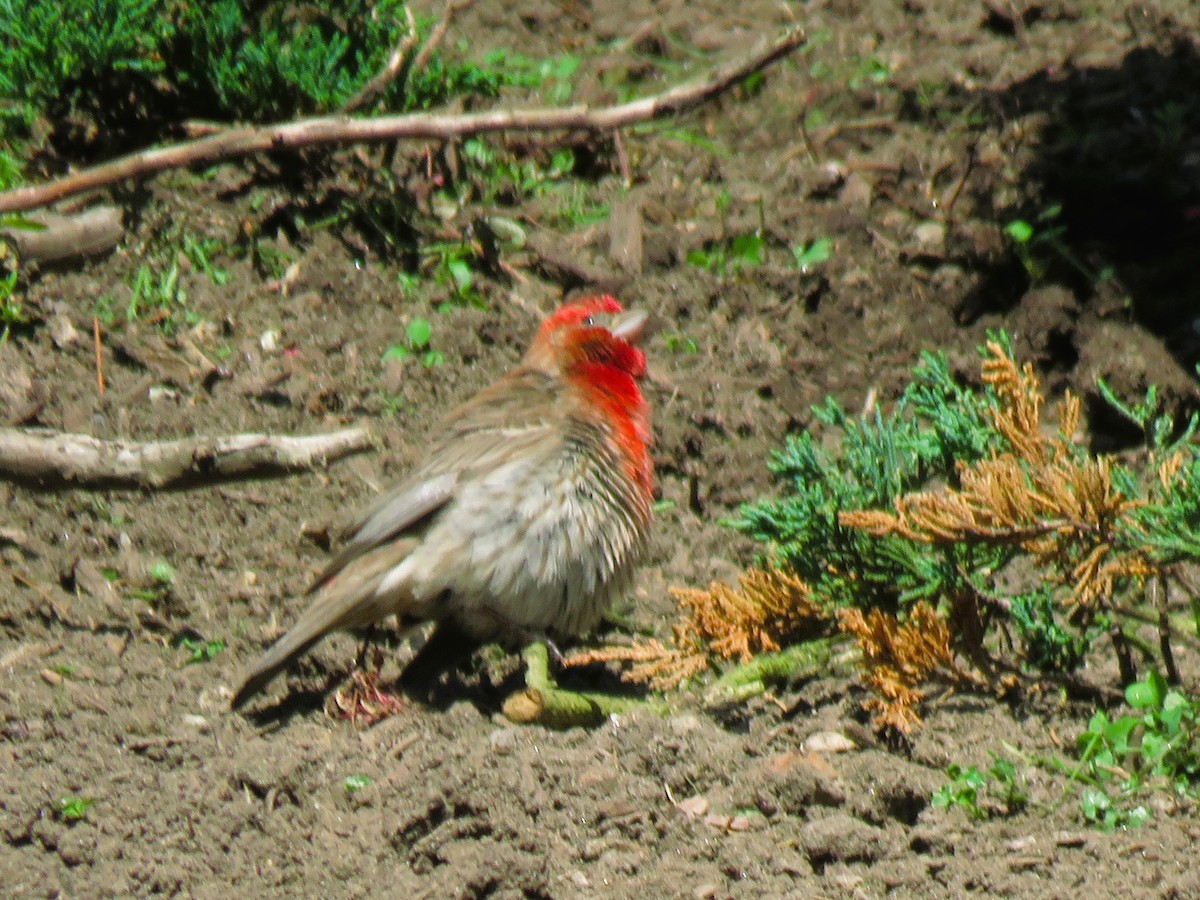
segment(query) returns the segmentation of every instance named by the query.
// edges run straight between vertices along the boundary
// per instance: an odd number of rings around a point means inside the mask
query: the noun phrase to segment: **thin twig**
[[[324,145],[409,139],[454,139],[469,135],[509,130],[542,131],[571,129],[603,132],[679,113],[708,101],[800,47],[806,40],[803,30],[792,30],[739,60],[717,67],[710,75],[631,102],[594,109],[584,105],[457,114],[422,113],[357,119],[344,116],[306,118],[271,125],[239,127],[198,140],[142,151],[38,185],[22,186],[0,194],[0,213],[32,209],[129,178],[139,178],[170,169],[225,160],[265,152]]]
[[[407,18],[408,28],[393,50],[383,68],[367,82],[348,100],[342,105],[341,112],[347,114],[357,111],[375,101],[395,79],[402,68],[406,59],[418,41],[418,37],[415,20],[410,7],[405,6],[405,14]]]
[[[414,60],[411,72],[419,72],[427,65],[433,53],[444,39],[457,13],[470,5],[471,0],[448,0],[441,17],[432,30],[429,37]]]
[[[969,149],[966,166],[961,176],[956,182],[949,194],[948,199],[942,202],[942,217],[947,222],[951,222],[953,210],[975,166],[977,154],[978,140]]]
[[[318,466],[371,447],[371,436],[366,428],[351,428],[327,434],[295,437],[260,434],[247,434],[210,438],[203,437],[161,442],[104,441],[89,436],[38,429],[0,428],[0,478],[54,485],[156,489],[240,478],[282,474]]]
[[[627,153],[619,130],[613,131],[613,139],[623,186],[628,190],[632,185],[632,173],[628,153]]]
[[[93,331],[95,351],[95,360],[98,392],[101,397],[105,394],[105,382],[103,372],[103,363],[100,325],[98,316],[93,316]]]

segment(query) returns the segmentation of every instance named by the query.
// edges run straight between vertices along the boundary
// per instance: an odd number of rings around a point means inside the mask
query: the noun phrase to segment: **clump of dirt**
[[[291,700],[266,718],[229,714],[228,691],[242,666],[296,617],[310,576],[326,558],[329,533],[415,460],[432,421],[516,361],[540,316],[584,276],[605,279],[666,323],[650,350],[659,512],[651,548],[626,612],[637,626],[665,634],[675,613],[666,588],[730,577],[753,560],[757,548],[719,524],[742,503],[772,492],[768,453],[811,421],[809,406],[831,394],[851,409],[896,395],[922,349],[944,348],[964,374],[988,328],[1006,328],[1052,389],[1091,393],[1098,374],[1128,397],[1157,382],[1174,412],[1196,409],[1193,266],[1178,265],[1194,242],[1197,101],[1184,74],[1194,70],[1196,11],[1184,2],[1131,12],[1108,0],[1084,11],[1066,2],[1017,9],[952,0],[816,5],[803,10],[810,45],[762,80],[679,120],[624,136],[634,184],[624,195],[617,162],[600,152],[588,173],[591,200],[623,199],[641,245],[604,224],[565,222],[545,194],[503,214],[526,225],[533,249],[515,262],[521,279],[479,278],[480,303],[436,311],[449,289],[428,278],[406,289],[398,261],[379,258],[351,232],[263,230],[256,254],[223,254],[224,284],[183,266],[189,320],[170,339],[146,321],[104,328],[104,394],[97,391],[92,312],[124,308],[130,280],[170,225],[229,244],[301,198],[253,191],[233,165],[211,179],[177,174],[156,180],[121,250],[76,270],[43,273],[27,296],[37,320],[0,345],[0,411],[9,421],[137,440],[252,430],[306,434],[366,421],[380,437],[378,451],[293,477],[168,493],[45,491],[4,483],[0,632],[0,880],[12,896],[296,891],[358,896],[385,891],[423,896],[914,896],[1104,894],[1196,895],[1195,822],[1164,801],[1140,832],[1106,834],[1086,827],[1058,783],[1031,766],[1027,811],[978,822],[929,804],[950,763],[987,767],[992,752],[1066,757],[1092,706],[1043,696],[1007,706],[987,697],[951,697],[933,708],[908,754],[880,746],[864,724],[856,681],[832,674],[717,716],[682,697],[673,715],[620,715],[593,732],[515,728],[497,715],[515,665],[477,666],[440,686],[435,697],[366,730],[324,717],[320,704],[355,658],[352,637],[327,640],[286,684]],[[611,99],[607,70],[657,86],[661,70],[681,78],[787,24],[794,11],[769,2],[561,6],[479,1],[453,26],[466,54],[516,46],[531,57],[587,51],[576,96],[591,102]],[[761,228],[765,262],[715,271],[687,259]],[[416,316],[431,318],[439,365],[383,359]],[[1001,230],[1018,217],[1047,235],[1023,261]],[[1145,242],[1101,225],[1131,211],[1151,217]],[[830,238],[830,258],[802,272],[791,250]],[[226,642],[210,662],[192,664],[183,640]],[[1119,445],[1130,437],[1096,414],[1095,440]],[[66,796],[93,800],[79,821],[59,809]],[[1153,156],[1107,178],[1149,144]],[[187,341],[217,366],[198,367]]]

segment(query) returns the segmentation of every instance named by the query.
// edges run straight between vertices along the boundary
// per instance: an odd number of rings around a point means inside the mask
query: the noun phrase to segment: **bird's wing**
[[[351,527],[353,536],[313,582],[310,593],[338,574],[356,558],[389,541],[414,532],[455,498],[462,485],[470,483],[478,473],[491,471],[508,456],[537,452],[539,445],[547,448],[555,441],[554,386],[542,372],[517,371],[509,378],[504,390],[487,389],[448,415],[436,430],[439,436],[429,449],[426,463],[374,502]]]

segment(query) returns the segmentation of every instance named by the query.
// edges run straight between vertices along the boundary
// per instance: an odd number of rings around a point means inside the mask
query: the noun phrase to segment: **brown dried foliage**
[[[777,569],[751,569],[740,575],[736,586],[714,581],[707,589],[671,588],[671,593],[686,615],[673,626],[673,639],[670,646],[653,639],[626,646],[613,646],[571,655],[568,665],[615,661],[633,664],[623,675],[626,680],[648,684],[659,690],[669,690],[708,669],[715,658],[747,662],[757,653],[776,651],[789,644],[828,630],[831,616],[811,601],[808,587],[800,578]]]
[[[838,612],[839,628],[856,639],[863,653],[864,683],[879,695],[864,702],[865,708],[873,712],[874,725],[908,735],[921,722],[916,706],[926,695],[920,686],[936,680],[956,685],[976,685],[976,680],[958,666],[951,648],[951,633],[948,626],[927,603],[915,604],[903,625],[896,617],[875,609],[865,613],[857,609],[845,609]]]
[[[1114,533],[1119,520],[1138,503],[1124,496],[1112,482],[1110,460],[1089,455],[1071,438],[1079,426],[1080,406],[1078,398],[1068,393],[1063,401],[1057,429],[1048,434],[1042,427],[1040,386],[1030,364],[1020,368],[998,343],[989,341],[982,379],[993,388],[1000,401],[993,411],[993,424],[1009,449],[958,469],[960,488],[910,494],[897,499],[894,512],[858,511],[841,514],[840,523],[878,535],[891,534],[926,543],[979,542],[1018,545],[1063,585],[1071,587],[1071,603],[1089,608],[1111,596],[1117,579],[1150,575],[1156,570],[1146,555],[1136,549],[1120,549]]]

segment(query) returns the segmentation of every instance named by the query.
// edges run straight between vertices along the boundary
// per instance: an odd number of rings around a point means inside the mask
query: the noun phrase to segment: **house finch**
[[[616,299],[603,294],[565,304],[544,321],[521,364],[441,420],[418,468],[361,516],[354,535],[309,588],[313,600],[298,622],[250,668],[231,703],[236,709],[268,684],[281,670],[332,630],[364,628],[395,614],[403,625],[433,620],[477,644],[578,635],[595,625],[616,595],[627,587],[651,518],[652,490],[649,415],[637,382],[645,375],[645,355],[636,345],[648,320],[642,312],[623,313]]]

